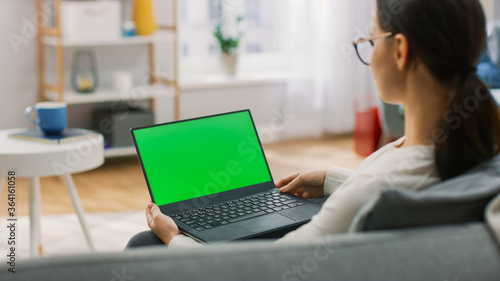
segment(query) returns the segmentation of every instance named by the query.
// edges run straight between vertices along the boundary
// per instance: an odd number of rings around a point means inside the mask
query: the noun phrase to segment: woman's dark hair
[[[444,180],[454,177],[461,174],[480,163],[488,161],[500,153],[500,118],[499,109],[488,88],[475,73],[475,67],[485,49],[486,43],[486,26],[484,13],[478,0],[377,0],[378,8],[378,20],[381,27],[384,31],[403,34],[408,38],[410,58],[418,58],[438,81],[452,85],[454,81],[458,81],[458,89],[439,125],[433,132],[433,140],[436,145],[435,154],[436,165],[439,176]]]

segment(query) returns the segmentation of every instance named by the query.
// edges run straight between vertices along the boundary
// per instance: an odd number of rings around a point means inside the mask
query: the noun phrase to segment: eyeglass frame
[[[387,32],[385,33],[367,38],[361,38],[353,42],[353,45],[356,51],[356,53],[358,57],[362,63],[369,66],[371,62],[368,62],[368,63],[363,60],[359,52],[358,48],[358,44],[366,42],[370,42],[371,46],[374,47],[374,40],[386,38],[390,37],[395,35],[396,34],[391,32]]]

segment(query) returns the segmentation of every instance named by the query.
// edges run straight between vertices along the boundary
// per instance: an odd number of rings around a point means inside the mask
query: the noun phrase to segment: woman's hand
[[[168,246],[172,238],[180,234],[180,232],[177,226],[173,220],[168,216],[164,215],[160,210],[158,206],[151,202],[150,202],[146,209],[146,216],[148,225],[155,234]]]
[[[299,172],[284,178],[277,182],[276,185],[280,192],[284,192],[289,193],[296,195],[305,199],[324,197],[324,184],[327,170],[316,170],[312,171],[307,171]]]

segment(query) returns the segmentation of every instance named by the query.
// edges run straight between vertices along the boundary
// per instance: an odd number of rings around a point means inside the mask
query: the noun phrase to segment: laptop
[[[167,215],[175,221],[181,231],[201,242],[214,245],[236,240],[248,239],[303,224],[309,221],[313,215],[319,212],[321,206],[317,204],[288,193],[280,193],[275,185],[249,109],[232,112],[130,129],[152,201]]]

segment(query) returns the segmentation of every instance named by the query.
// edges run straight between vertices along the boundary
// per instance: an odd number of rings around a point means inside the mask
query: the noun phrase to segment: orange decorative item
[[[133,19],[136,25],[137,35],[151,35],[155,32],[157,28],[152,0],[134,0]]]
[[[360,96],[356,98],[356,104],[355,109],[356,109],[355,132],[355,152],[361,156],[368,156],[377,150],[382,131],[381,129],[378,104],[378,100],[376,96]]]

